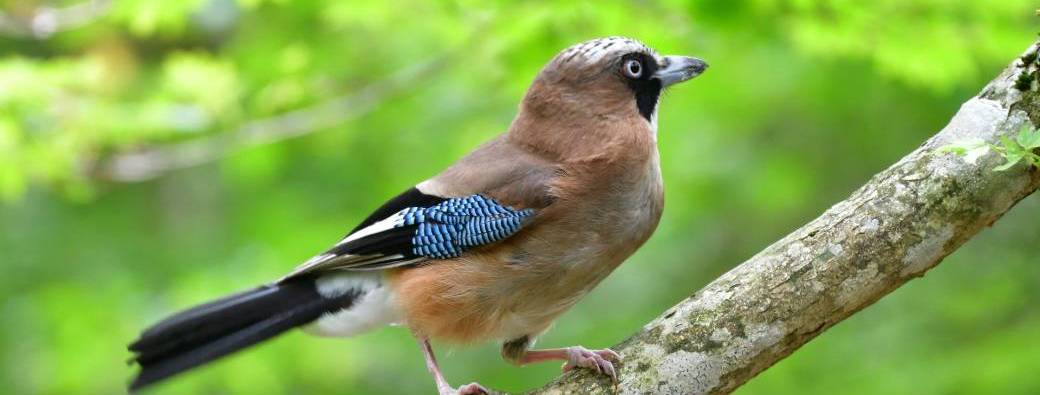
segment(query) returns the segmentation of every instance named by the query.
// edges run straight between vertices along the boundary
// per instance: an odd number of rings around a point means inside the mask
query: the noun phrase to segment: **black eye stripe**
[[[657,104],[662,88],[660,80],[652,78],[658,67],[656,60],[648,54],[636,52],[624,55],[621,59],[621,65],[627,65],[629,60],[638,60],[641,67],[639,78],[630,78],[622,74],[622,76],[633,93],[637,108],[642,116],[649,121],[650,121]]]

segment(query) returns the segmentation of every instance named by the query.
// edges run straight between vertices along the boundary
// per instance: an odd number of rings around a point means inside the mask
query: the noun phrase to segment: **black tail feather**
[[[164,320],[143,332],[140,338],[129,346],[129,350],[135,353],[134,360],[141,366],[141,370],[130,386],[131,392],[275,336],[285,331],[314,321],[323,314],[349,307],[358,295],[349,293],[329,299],[318,293],[313,279],[302,278],[288,282],[264,286],[195,307]]]

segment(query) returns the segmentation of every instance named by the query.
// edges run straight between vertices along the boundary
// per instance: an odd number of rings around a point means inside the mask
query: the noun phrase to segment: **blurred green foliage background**
[[[954,112],[1034,40],[1038,29],[1032,0],[880,0],[876,1],[746,0],[560,2],[480,1],[99,0],[7,0],[0,18],[0,330],[0,392],[12,394],[116,394],[131,376],[125,345],[145,326],[178,309],[273,279],[333,242],[384,200],[430,175],[507,127],[526,86],[545,61],[567,45],[598,36],[625,35],[639,38],[663,53],[698,55],[713,65],[705,75],[666,94],[660,111],[660,145],[667,189],[667,208],[659,230],[646,246],[557,324],[538,344],[602,347],[616,343],[680,299],[826,209],[940,129]],[[739,390],[737,394],[1040,394],[1040,227],[1040,201],[1032,196],[936,269],[826,333]],[[435,388],[407,331],[395,327],[344,341],[317,339],[295,332],[155,388],[154,394],[430,393]],[[517,368],[500,361],[496,344],[467,347],[438,346],[449,380],[458,384],[475,380],[494,388],[519,391],[541,385],[558,373],[557,364]]]

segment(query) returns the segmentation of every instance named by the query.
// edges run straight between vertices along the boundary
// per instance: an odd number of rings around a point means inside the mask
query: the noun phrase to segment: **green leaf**
[[[1028,160],[1031,165],[1036,167],[1040,167],[1040,156],[1035,155],[1031,155],[1033,156],[1028,157]]]
[[[936,151],[940,153],[952,153],[964,157],[965,162],[972,164],[975,164],[979,158],[988,153],[992,147],[983,140],[977,138],[961,141],[938,148]]]
[[[996,171],[1005,171],[1009,169],[1015,165],[1023,159],[1024,155],[1020,152],[1007,152],[1004,156],[1007,162],[999,166],[994,169]]]
[[[954,145],[948,145],[940,147],[935,152],[942,153],[953,153],[959,155],[965,155],[967,151],[965,147]]]
[[[1001,136],[1001,143],[1005,151],[1005,156],[1007,157],[1011,154],[1017,154],[1022,157],[1026,151],[1025,149],[1015,141],[1010,138],[1006,136]]]
[[[972,139],[955,142],[938,148],[935,152],[942,153],[954,153],[958,155],[966,155],[969,151],[977,149],[981,147],[985,147],[988,145],[984,140],[975,138],[977,139]]]
[[[1027,124],[1021,128],[1015,141],[1023,148],[1027,150],[1031,150],[1040,147],[1040,129],[1035,129]]]

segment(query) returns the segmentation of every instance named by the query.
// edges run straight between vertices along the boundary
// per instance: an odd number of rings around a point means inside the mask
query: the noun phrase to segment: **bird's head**
[[[555,56],[540,72],[524,97],[519,114],[512,128],[514,134],[523,135],[532,140],[543,140],[537,145],[544,145],[549,138],[561,144],[581,143],[581,140],[598,139],[602,141],[618,140],[620,134],[641,132],[632,129],[639,129],[651,134],[656,133],[656,118],[658,101],[662,91],[670,86],[692,79],[705,71],[708,66],[703,60],[685,56],[663,56],[636,40],[623,37],[609,37],[582,42],[565,49]]]

